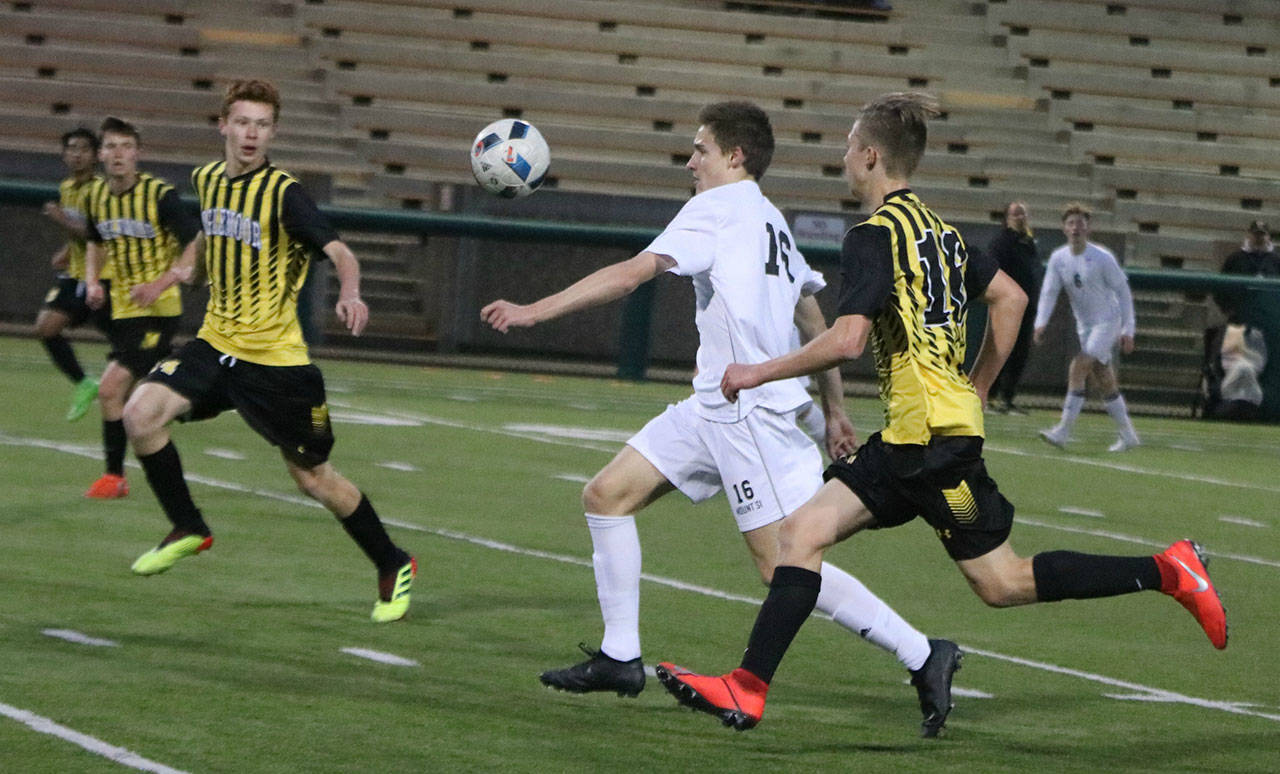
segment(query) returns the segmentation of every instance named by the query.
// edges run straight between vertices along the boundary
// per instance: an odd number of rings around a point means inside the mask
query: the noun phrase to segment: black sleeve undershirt
[[[291,238],[318,251],[322,250],[324,246],[339,239],[339,235],[333,228],[327,216],[320,212],[313,201],[298,184],[289,185],[284,192],[281,218],[283,226]]]
[[[845,236],[842,247],[841,262],[842,283],[837,309],[837,315],[859,314],[872,318],[878,314],[893,292],[893,260],[890,234],[886,227],[863,223],[851,229]]]
[[[201,230],[201,224],[198,216],[184,205],[176,191],[171,188],[160,198],[157,204],[158,217],[160,225],[177,235],[180,244],[186,246]]]

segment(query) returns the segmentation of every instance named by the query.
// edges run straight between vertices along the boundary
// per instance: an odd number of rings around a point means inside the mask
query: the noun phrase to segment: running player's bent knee
[[[613,485],[611,479],[598,474],[585,485],[582,494],[582,505],[585,512],[606,515],[616,514],[621,515],[627,511],[622,507],[624,498],[623,491]]]
[[[161,410],[159,405],[153,401],[148,400],[145,392],[135,391],[124,407],[122,418],[128,437],[135,439],[148,436],[159,430],[163,423],[158,421],[161,415]]]

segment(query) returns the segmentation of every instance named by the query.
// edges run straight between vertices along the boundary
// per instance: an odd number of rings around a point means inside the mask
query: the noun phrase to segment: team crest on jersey
[[[326,403],[311,408],[311,415],[312,429],[314,434],[319,435],[323,434],[328,430],[330,422],[329,417],[329,410]]]
[[[159,343],[161,335],[159,331],[148,331],[143,338],[139,348],[143,350],[147,350],[154,349]]]

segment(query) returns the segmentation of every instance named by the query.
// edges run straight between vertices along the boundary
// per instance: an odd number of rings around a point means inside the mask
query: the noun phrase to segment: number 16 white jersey
[[[691,198],[646,251],[671,257],[676,263],[670,272],[693,279],[697,301],[696,322],[700,339],[694,388],[700,417],[717,422],[738,422],[758,405],[779,413],[793,410],[812,400],[798,379],[781,380],[741,392],[736,403],[727,402],[720,391],[720,382],[728,363],[761,363],[792,351],[795,308],[802,294],[813,294],[826,285],[822,275],[808,266],[779,210],[763,195],[754,179],[714,187]]]

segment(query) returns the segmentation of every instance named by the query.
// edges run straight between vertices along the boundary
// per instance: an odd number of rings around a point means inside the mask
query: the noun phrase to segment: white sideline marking
[[[516,431],[479,424],[405,412],[385,411],[386,416],[408,420],[415,422],[478,432],[483,432],[565,446],[603,452],[614,453],[618,452],[618,446],[577,442],[550,437],[540,434]],[[350,407],[331,400],[330,405],[336,407],[341,406],[345,408]]]
[[[480,397],[470,394],[464,394],[456,393],[454,394],[450,394],[446,397],[451,400],[463,402],[478,402]]]
[[[1151,697],[1153,701],[1175,702],[1237,714],[1250,715],[1280,722],[1280,714],[1266,713],[1248,709],[1244,703],[1207,700],[1189,696],[1171,691],[1149,687],[1100,675],[1050,664],[969,647],[961,645],[967,652],[1059,674],[1070,676],[1115,687],[1137,692],[1142,695]]]
[[[1105,515],[1100,511],[1089,509],[1079,508],[1066,506],[1058,507],[1059,512],[1075,515],[1085,516],[1093,518],[1105,518]]]
[[[517,433],[531,433],[556,438],[563,438],[588,441],[612,441],[620,443],[624,443],[635,434],[628,431],[606,428],[591,428],[555,425],[531,424],[505,424],[502,428]]]
[[[1239,703],[1215,701],[1186,696],[1173,692],[1050,664],[965,646],[960,646],[967,652],[1033,668],[1080,678],[1210,709],[1257,717],[1280,722],[1280,714],[1265,713],[1246,709]],[[520,555],[546,559],[586,568],[593,567],[591,560],[522,547],[453,531],[383,518],[384,524],[456,540]],[[758,606],[763,600],[644,573],[640,578],[654,583],[715,598]],[[324,507],[308,498],[246,487],[188,473],[186,479],[211,486],[316,508]],[[95,449],[39,439],[23,439],[0,432],[0,444],[45,448],[97,459],[100,452]],[[1022,517],[1016,517],[1015,521],[1033,526],[1104,537],[1137,544],[1162,547],[1164,543],[1103,531],[1053,525]],[[1215,552],[1210,555],[1280,568],[1280,563],[1263,559]],[[466,428],[462,423],[440,423]],[[492,428],[475,428],[491,432]]]
[[[1122,472],[1227,487],[1249,489],[1270,492],[1280,492],[1280,486],[1273,486],[1248,482],[1233,481],[1212,477],[1147,469],[1129,465],[1100,461],[1083,457],[1058,454],[1049,454],[993,445],[984,445],[984,450],[1008,454],[1016,456],[1050,459],[1057,463],[1068,462]]]
[[[342,410],[329,412],[332,421],[354,424],[382,426],[395,426],[414,427],[421,426],[422,422],[409,419],[392,417],[382,414],[353,411]]]
[[[953,695],[970,698],[987,699],[991,699],[995,698],[994,694],[989,693],[976,689],[964,688],[953,685],[951,691]],[[909,678],[902,681],[904,685],[911,685],[911,681]]]
[[[1023,516],[1016,516],[1014,520],[1016,523],[1074,533],[1106,538],[1139,545],[1163,549],[1169,545],[1169,541],[1157,541],[1103,530],[1089,529],[1052,524]],[[1280,562],[1251,556],[1213,551],[1207,552],[1210,557],[1225,558],[1266,566],[1280,568]]]
[[[1170,444],[1169,448],[1177,450],[1193,452],[1200,452],[1204,451],[1203,447],[1198,445],[1192,444],[1178,443],[1180,444]]]
[[[188,774],[188,773],[147,759],[125,748],[119,747],[61,725],[49,719],[4,703],[0,703],[0,713],[27,726],[35,731],[54,736],[74,744],[90,752],[132,769],[159,774]]]
[[[340,648],[340,652],[381,663],[397,666],[410,667],[420,666],[419,662],[388,653],[370,649],[351,647]]]
[[[418,472],[420,469],[409,463],[394,461],[385,461],[374,464],[379,467],[404,472]]]
[[[590,477],[578,474],[563,473],[553,475],[552,478],[565,481],[584,484],[590,482]]]
[[[1243,517],[1227,516],[1219,516],[1219,521],[1229,523],[1258,528],[1265,528],[1270,525],[1264,523]]]
[[[231,460],[245,460],[246,456],[242,453],[236,450],[216,448],[204,449],[205,454],[213,457]]]
[[[75,630],[63,629],[45,629],[40,632],[47,636],[64,640],[74,643],[83,645],[99,647],[118,647],[120,643],[107,639],[102,639],[89,636]]]

